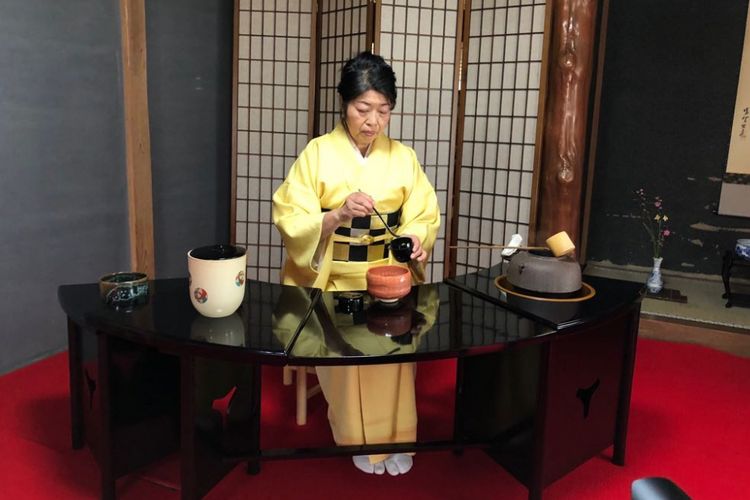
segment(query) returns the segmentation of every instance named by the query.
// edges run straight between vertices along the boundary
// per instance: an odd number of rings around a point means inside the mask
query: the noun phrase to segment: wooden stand
[[[731,290],[731,279],[733,271],[737,268],[750,268],[750,261],[738,256],[731,250],[727,250],[724,255],[722,263],[722,275],[725,291],[722,297],[727,299],[726,308],[732,307],[733,305],[750,306],[750,300],[748,300],[748,294],[733,294]],[[732,301],[739,299],[737,305]]]

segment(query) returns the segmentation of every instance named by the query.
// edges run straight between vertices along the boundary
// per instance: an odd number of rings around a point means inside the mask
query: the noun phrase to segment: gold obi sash
[[[361,217],[355,217],[347,224],[338,227],[332,235],[333,245],[333,261],[358,262],[372,262],[389,258],[389,250],[390,242],[393,238],[377,215]],[[401,209],[387,214],[381,213],[391,230],[395,232],[399,225]],[[323,209],[324,213],[331,209]]]

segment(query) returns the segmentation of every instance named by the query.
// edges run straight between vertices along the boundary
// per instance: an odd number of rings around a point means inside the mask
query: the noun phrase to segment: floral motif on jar
[[[208,295],[206,291],[202,288],[196,288],[193,293],[195,299],[198,303],[202,304],[206,302],[207,302],[207,297]]]

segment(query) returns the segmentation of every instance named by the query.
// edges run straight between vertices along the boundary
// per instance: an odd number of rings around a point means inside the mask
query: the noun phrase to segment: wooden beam
[[[368,17],[366,35],[366,50],[370,50],[374,54],[380,54],[381,24],[382,15],[381,6],[381,2],[377,0],[371,0],[368,5],[367,14]]]
[[[317,0],[313,0],[311,6],[310,54],[310,62],[308,105],[309,112],[308,117],[308,141],[319,135],[320,105],[320,76],[319,74],[320,64],[321,42],[319,34],[321,32],[322,16],[322,9]]]
[[[458,4],[454,61],[453,100],[454,106],[451,115],[456,118],[451,125],[454,148],[454,167],[450,183],[450,190],[451,196],[448,201],[447,214],[450,224],[446,231],[446,248],[444,266],[444,278],[455,276],[457,264],[457,248],[451,248],[457,246],[458,223],[460,203],[461,170],[462,166],[467,76],[466,66],[468,58],[471,11],[471,0],[459,0]]]
[[[144,0],[120,0],[122,65],[123,69],[123,90],[125,117],[125,133],[130,245],[130,260],[132,270],[145,273],[151,278],[155,277],[152,193],[151,160],[147,84],[147,66],[145,9]]]
[[[590,115],[590,93],[594,53],[598,3],[602,0],[553,0],[547,3],[547,9],[552,9],[550,57],[548,65],[545,119],[543,131],[542,153],[540,177],[540,193],[535,216],[536,242],[543,241],[552,234],[565,230],[579,249],[581,245],[581,219],[584,200],[583,194],[588,122]]]
[[[231,164],[230,222],[230,227],[229,232],[231,244],[236,245],[237,209],[237,176],[238,172],[237,161],[238,108],[239,76],[239,45],[240,33],[239,35],[240,0],[234,0],[233,11],[233,42],[232,65],[232,99]]]
[[[542,154],[546,122],[546,109],[549,73],[550,50],[552,37],[551,32],[553,7],[550,2],[546,3],[545,10],[544,33],[542,51],[541,72],[539,86],[539,93],[533,167],[531,201],[529,225],[527,239],[529,245],[536,245],[540,243],[537,237],[537,226],[539,207],[539,200],[541,189],[542,165]]]

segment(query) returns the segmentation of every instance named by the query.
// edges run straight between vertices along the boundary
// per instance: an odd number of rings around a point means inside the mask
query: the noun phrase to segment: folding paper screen
[[[310,2],[302,1],[276,2],[242,0],[238,5],[236,92],[236,109],[235,242],[248,248],[248,278],[277,282],[283,258],[283,248],[280,236],[271,219],[271,196],[283,180],[288,169],[307,142],[310,135],[308,116],[310,105],[310,66],[312,13]]]
[[[533,181],[535,141],[545,15],[544,0],[532,2],[473,1],[471,5],[466,64],[466,81],[462,144],[460,163],[459,209],[457,214],[457,245],[504,244],[515,233],[520,233],[527,242]],[[456,259],[456,274],[462,274],[489,266],[500,261],[500,250],[458,249]]]
[[[516,231],[527,237],[534,175],[534,154],[542,55],[545,8],[542,0],[472,1],[465,0],[425,1],[364,0],[262,1],[237,0],[235,109],[234,242],[248,248],[248,278],[277,281],[284,254],[280,236],[271,221],[271,196],[308,140],[331,130],[341,117],[336,87],[343,62],[362,50],[372,49],[390,62],[397,76],[398,100],[387,134],[414,149],[438,195],[443,221],[428,269],[428,281],[440,281],[444,276],[469,272],[499,261],[499,250],[458,250],[452,262],[446,245],[502,244]]]
[[[320,57],[318,66],[319,70],[319,125],[316,131],[316,135],[322,135],[332,130],[339,121],[340,109],[336,87],[338,83],[341,69],[344,63],[353,56],[367,49],[368,5],[368,0],[353,1],[333,0],[319,1],[320,9]]]
[[[448,225],[448,207],[455,138],[453,133],[454,111],[454,88],[457,17],[457,2],[403,2],[383,0],[380,14],[379,53],[390,62],[398,78],[399,103],[392,115],[389,131],[389,136],[413,148],[437,194],[441,210],[442,223],[427,272],[431,281],[441,281],[443,277],[446,239],[446,229]]]

